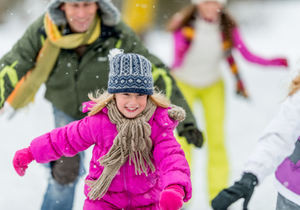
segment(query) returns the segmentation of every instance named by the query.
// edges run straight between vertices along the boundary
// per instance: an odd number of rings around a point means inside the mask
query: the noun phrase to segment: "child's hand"
[[[257,177],[254,175],[250,173],[245,173],[240,181],[236,182],[233,186],[227,189],[222,190],[212,201],[212,208],[215,210],[225,210],[232,204],[238,200],[242,198],[244,198],[244,202],[243,207],[244,210],[247,210],[247,207],[253,193],[254,189],[254,188],[258,183]]]
[[[28,167],[29,163],[31,163],[34,159],[31,152],[30,147],[29,147],[17,151],[13,159],[13,165],[16,172],[17,172],[19,176],[24,176],[25,174],[25,172]]]
[[[273,65],[281,66],[288,67],[288,61],[286,59],[282,59],[278,58],[280,59],[272,59],[271,61]]]
[[[161,210],[180,210],[183,205],[183,199],[185,195],[184,191],[181,186],[177,185],[171,185],[162,191],[160,195],[160,199],[159,203]]]

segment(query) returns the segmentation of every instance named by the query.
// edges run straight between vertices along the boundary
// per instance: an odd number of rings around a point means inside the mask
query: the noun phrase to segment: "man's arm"
[[[0,108],[2,108],[5,101],[13,90],[17,83],[30,69],[34,67],[37,55],[42,46],[40,35],[38,29],[42,26],[43,22],[43,15],[31,25],[29,26],[24,34],[13,47],[12,50],[5,55],[0,59]]]
[[[186,132],[193,133],[189,136],[193,136],[198,139],[198,143],[191,142],[187,139],[189,143],[194,143],[196,146],[201,147],[203,139],[202,134],[198,131],[196,121],[194,117],[190,108],[172,76],[170,74],[169,68],[159,59],[148,51],[141,41],[133,31],[127,26],[122,22],[117,26],[117,30],[122,30],[123,38],[121,48],[124,49],[125,53],[135,53],[140,54],[144,56],[149,59],[153,66],[152,73],[154,81],[154,85],[165,92],[166,96],[170,99],[172,103],[185,109],[186,113],[186,119],[178,125],[177,129],[179,136],[186,136]]]

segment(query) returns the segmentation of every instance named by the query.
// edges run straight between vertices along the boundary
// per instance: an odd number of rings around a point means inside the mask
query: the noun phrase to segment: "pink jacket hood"
[[[169,117],[167,109],[158,107],[149,122],[152,129],[151,138],[153,142],[153,149],[152,149],[156,171],[147,176],[144,174],[136,176],[133,164],[129,165],[128,161],[121,167],[118,173],[113,180],[105,196],[99,200],[93,201],[86,199],[84,209],[154,209],[158,209],[159,195],[161,191],[170,185],[175,184],[181,185],[185,192],[185,196],[184,201],[188,201],[192,195],[192,189],[190,177],[190,170],[183,151],[174,136],[173,131],[179,122],[173,120]],[[96,180],[101,174],[104,168],[96,161],[101,157],[107,153],[113,144],[113,141],[117,133],[116,125],[111,123],[107,114],[107,108],[103,108],[103,110],[93,116],[87,117],[81,120],[73,122],[63,127],[58,128],[35,139],[31,143],[31,148],[33,156],[38,163],[45,163],[59,159],[62,155],[67,156],[73,156],[79,152],[85,150],[94,144],[92,159],[90,160],[89,173],[86,179],[91,180]],[[84,192],[87,197],[89,187],[85,186]]]

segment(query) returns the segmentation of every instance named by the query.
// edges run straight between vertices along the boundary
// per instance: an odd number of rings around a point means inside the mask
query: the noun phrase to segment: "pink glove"
[[[160,197],[160,201],[159,203],[161,210],[180,210],[183,205],[183,199],[185,195],[184,191],[180,185],[178,185],[174,184],[176,185],[171,185],[161,192]]]
[[[28,164],[32,162],[34,159],[30,149],[30,147],[29,147],[17,151],[13,159],[13,165],[16,172],[17,172],[19,176],[24,176],[25,174],[26,169],[28,168]]]
[[[288,67],[288,63],[286,59],[283,59],[279,58],[277,59],[272,59],[271,62],[273,65],[281,66]]]

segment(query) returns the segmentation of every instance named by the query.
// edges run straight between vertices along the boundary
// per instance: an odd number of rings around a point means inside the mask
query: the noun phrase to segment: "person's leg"
[[[84,173],[83,161],[84,153],[80,153],[72,157],[61,157],[59,160],[50,162],[51,174],[47,188],[41,210],[71,210],[73,206],[74,197],[76,184],[77,184],[79,176]],[[54,107],[53,106],[54,111],[55,123],[55,127],[61,127],[71,122],[77,120],[61,111]]]
[[[194,102],[196,98],[197,91],[198,90],[186,84],[179,81],[176,81],[177,85],[180,89],[181,91],[192,111],[194,110]],[[184,150],[186,158],[189,164],[190,168],[192,168],[192,151],[193,145],[188,144],[185,138],[177,135],[176,136],[177,141],[180,143],[182,149]]]
[[[206,134],[208,146],[208,177],[209,197],[210,201],[223,189],[227,187],[229,169],[225,146],[224,143],[224,123],[225,101],[225,97],[223,81],[221,81],[207,88],[201,89],[201,100],[203,105],[206,124]]]
[[[300,210],[300,206],[287,199],[279,193],[278,194],[276,208],[276,210]]]
[[[176,82],[182,93],[185,99],[193,112],[194,109],[194,102],[196,98],[197,90],[187,84],[183,83],[179,81],[176,81]],[[194,146],[195,145],[188,144],[185,138],[186,137],[182,137],[177,134],[176,137],[175,135],[177,141],[178,141],[185,153],[185,156],[189,164],[191,171],[192,171],[193,166],[192,168],[193,161],[192,157],[193,153],[192,153]],[[188,209],[188,208],[190,201],[187,204],[186,202],[182,208],[183,209],[181,210]]]

